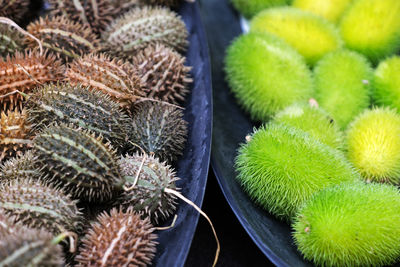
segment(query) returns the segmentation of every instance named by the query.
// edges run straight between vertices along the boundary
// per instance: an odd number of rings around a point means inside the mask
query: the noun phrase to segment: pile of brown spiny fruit
[[[178,201],[165,189],[178,190],[174,184],[178,179],[171,165],[183,152],[187,134],[187,124],[183,118],[183,103],[192,80],[189,73],[191,68],[184,65],[185,59],[181,54],[188,46],[188,32],[182,19],[171,9],[179,6],[181,0],[48,0],[48,13],[23,28],[17,27],[29,12],[29,0],[0,0],[0,169],[0,266],[11,266],[144,266],[151,263],[156,251],[156,228],[174,213]]]

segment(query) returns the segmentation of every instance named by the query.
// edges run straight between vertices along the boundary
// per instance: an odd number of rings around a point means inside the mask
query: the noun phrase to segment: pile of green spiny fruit
[[[171,165],[183,154],[188,132],[187,122],[183,118],[183,103],[191,85],[190,67],[185,66],[185,58],[182,54],[188,47],[188,32],[180,16],[169,8],[178,7],[182,0],[127,0],[73,1],[49,0],[47,14],[28,24],[25,31],[4,19],[0,20],[0,237],[0,266],[144,266],[150,264],[156,252],[157,235],[153,232],[175,212],[177,202],[174,195],[166,193],[164,189],[179,191],[175,184],[178,179]],[[20,23],[28,13],[30,0],[0,1],[0,17],[6,17]],[[117,237],[121,241],[111,250]]]

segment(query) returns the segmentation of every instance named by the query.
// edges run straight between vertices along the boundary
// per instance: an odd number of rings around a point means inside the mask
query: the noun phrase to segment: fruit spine
[[[17,51],[22,51],[24,48],[24,42],[25,40],[21,33],[19,32],[11,26],[10,25],[0,24],[0,57],[7,58],[5,57],[9,54],[13,54]]]

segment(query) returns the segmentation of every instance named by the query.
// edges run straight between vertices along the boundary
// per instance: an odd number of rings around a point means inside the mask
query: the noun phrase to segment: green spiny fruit
[[[348,158],[359,171],[364,178],[369,181],[380,182],[387,182],[395,184],[400,184],[400,117],[395,110],[387,108],[376,108],[372,110],[367,110],[358,116],[349,126],[347,136]]]
[[[139,7],[131,10],[111,24],[102,35],[105,49],[107,52],[120,57],[125,57],[137,52],[137,51],[146,47],[151,44],[161,43],[175,49],[180,52],[185,50],[188,44],[187,38],[188,32],[184,23],[179,15],[167,8],[159,7],[146,7],[141,8]]]
[[[99,135],[100,134],[116,148],[121,149],[126,145],[129,119],[120,108],[118,103],[111,100],[109,96],[97,91],[92,91],[80,85],[74,86],[68,83],[59,83],[57,84],[45,85],[34,92],[27,103],[27,112],[28,120],[32,125],[34,132],[47,127],[54,122],[61,123],[70,123],[83,128],[88,129]]]
[[[307,101],[311,96],[313,92],[313,87],[311,73],[304,62],[303,58],[293,49],[285,43],[274,36],[268,34],[250,33],[239,37],[234,41],[228,49],[225,68],[228,82],[238,101],[250,115],[253,120],[268,121],[270,117],[280,110],[296,102]]]
[[[308,12],[291,7],[279,7],[265,10],[252,19],[250,31],[255,32],[267,32],[275,35],[285,40],[290,45],[296,49],[301,55],[303,55],[309,65],[313,66],[322,57],[326,54],[342,47],[343,42],[337,29],[336,26],[323,18]]]
[[[276,217],[288,220],[292,220],[299,207],[305,203],[315,193],[329,186],[351,181],[359,180],[359,176],[341,152],[321,143],[301,130],[287,126],[283,124],[270,123],[256,131],[248,138],[249,142],[240,147],[235,163],[235,167],[238,173],[237,178],[251,198]]]
[[[375,71],[374,75],[373,84],[373,101],[379,105],[386,106],[396,108],[399,112],[400,108],[400,56],[394,56],[381,62]]]
[[[123,181],[120,175],[117,156],[110,144],[105,144],[101,136],[96,137],[91,131],[72,126],[62,125],[54,125],[45,129],[34,138],[34,146],[35,152],[38,158],[38,164],[49,175],[48,179],[55,184],[61,183],[63,189],[75,198],[91,201],[106,201],[111,199],[118,188],[122,187]]]
[[[396,187],[382,184],[366,184],[361,183],[345,184],[328,188],[318,193],[300,209],[293,225],[295,242],[299,250],[307,260],[311,260],[318,266],[389,266],[397,261],[400,256],[400,212],[400,193]]]
[[[400,1],[396,0],[360,0],[354,2],[344,16],[341,21],[340,27],[342,36],[348,48],[355,50],[365,55],[370,59],[375,62],[393,54],[400,49]]]
[[[12,267],[25,266],[40,267],[38,266],[53,267],[60,267],[65,266],[64,257],[61,246],[57,244],[57,241],[52,234],[43,230],[35,229],[22,228],[1,238],[0,247],[0,266],[8,266]]]
[[[121,157],[119,164],[121,169],[121,173],[127,181],[126,185],[130,187],[137,177],[137,181],[133,189],[124,192],[117,202],[118,205],[122,205],[126,207],[130,207],[137,212],[143,213],[145,217],[149,217],[152,222],[156,225],[161,221],[163,221],[169,217],[176,209],[176,197],[163,191],[166,188],[176,190],[175,183],[178,179],[171,167],[159,161],[158,159],[148,155],[140,155],[136,153],[131,156]]]
[[[6,159],[11,158],[24,152],[32,147],[33,132],[30,125],[27,121],[26,111],[25,109],[20,112],[18,110],[5,112],[1,112],[0,117],[0,161]]]
[[[83,25],[78,22],[70,21],[66,16],[56,16],[51,18],[47,17],[38,20],[29,24],[27,28],[28,32],[40,40],[42,45],[47,48],[65,61],[69,61],[73,59],[78,58],[97,49],[99,45],[99,40],[96,35],[92,33],[92,29],[86,25]],[[38,47],[38,43],[29,37],[28,41],[28,45],[32,48]]]
[[[317,15],[321,16],[334,23],[338,22],[344,13],[354,0],[294,0],[292,5],[297,8],[307,11],[309,11]]]
[[[49,0],[51,12],[51,15],[55,16],[59,15],[63,15],[74,21],[82,23],[90,26],[96,34],[100,34],[113,20],[113,17],[120,12],[120,9],[116,9],[114,4],[114,0],[94,0],[90,1],[84,0]]]
[[[172,49],[161,44],[157,44],[153,46],[149,46],[138,53],[130,59],[137,70],[143,84],[143,90],[148,98],[164,101],[174,104],[177,104],[184,101],[184,97],[188,92],[188,87],[192,80],[189,73],[191,68],[184,65],[185,57],[183,57]]]
[[[124,212],[113,209],[110,214],[104,213],[99,216],[97,222],[91,224],[91,228],[86,235],[83,241],[83,245],[80,249],[80,253],[76,258],[79,267],[88,266],[145,266],[150,265],[156,250],[156,243],[157,235],[153,233],[155,230],[148,219],[142,220],[139,215],[131,210]]]
[[[30,2],[29,0],[0,0],[0,17],[6,17],[11,19],[19,23],[20,21],[24,19],[25,15],[30,11],[28,9]]]
[[[261,11],[265,9],[277,6],[282,6],[287,4],[291,1],[289,0],[231,0],[232,3],[237,10],[247,18],[249,19]]]
[[[332,118],[322,109],[314,106],[306,105],[295,104],[288,107],[276,114],[274,121],[279,123],[283,123],[289,126],[301,129],[309,134],[314,138],[327,145],[335,149],[343,149],[343,144],[344,142],[342,133]]]
[[[62,191],[40,181],[30,179],[23,178],[16,179],[0,185],[0,206],[1,210],[11,217],[15,222],[19,222],[28,227],[38,229],[43,228],[55,235],[68,231],[75,232],[80,230],[82,222],[82,217],[80,212],[76,205],[76,201],[70,199],[70,195],[65,195]]]
[[[0,24],[0,57],[6,58],[7,55],[11,54],[11,55],[15,53],[17,51],[23,51],[25,47],[26,46],[24,44],[25,40],[21,33],[11,26],[3,24]]]
[[[57,60],[55,56],[47,53],[41,54],[36,50],[25,50],[25,52],[16,52],[13,56],[9,56],[4,60],[0,57],[0,104],[3,110],[18,108],[22,109],[22,103],[23,97],[20,93],[15,93],[17,90],[26,94],[30,92],[36,88],[38,84],[52,82],[65,78],[64,77],[65,68],[60,60]]]
[[[181,109],[166,103],[147,101],[138,104],[134,107],[136,108],[131,121],[131,127],[129,130],[129,138],[130,142],[135,144],[132,148],[133,151],[141,151],[142,148],[147,153],[153,155],[163,161],[173,162],[182,154],[187,138],[187,123],[183,118],[183,113]]]
[[[25,152],[26,153],[17,156],[6,161],[0,165],[0,178],[2,183],[7,182],[21,178],[25,178],[38,179],[44,177],[44,174],[36,165],[37,156],[30,150]]]
[[[75,60],[69,64],[66,74],[67,79],[71,84],[76,85],[80,84],[86,86],[90,86],[91,89],[103,92],[103,93],[108,95],[115,101],[125,108],[130,108],[133,103],[145,95],[142,88],[143,86],[138,75],[136,68],[131,64],[122,60],[112,59],[104,54],[90,54]]]
[[[373,71],[368,60],[361,55],[355,52],[347,50],[340,50],[327,55],[319,62],[314,70],[314,78],[316,94],[316,99],[321,107],[331,114],[334,119],[341,128],[345,129],[350,122],[360,113],[370,105],[371,83],[373,76]]]

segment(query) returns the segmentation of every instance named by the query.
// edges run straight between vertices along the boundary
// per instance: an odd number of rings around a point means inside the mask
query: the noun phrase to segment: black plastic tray
[[[197,206],[201,207],[205,191],[209,168],[212,125],[212,92],[210,72],[210,66],[207,42],[197,3],[193,4],[184,2],[178,10],[186,25],[190,35],[189,38],[190,45],[185,55],[187,59],[186,65],[193,67],[191,73],[192,77],[194,81],[190,89],[191,93],[186,98],[184,115],[184,119],[188,122],[188,138],[184,153],[176,165],[177,176],[181,178],[177,183],[177,187],[181,189],[181,193],[187,198],[194,202]],[[169,230],[157,231],[158,237],[157,253],[152,265],[161,267],[170,266],[174,266],[178,267],[183,266],[186,260],[196,228],[199,217],[199,213],[192,207],[180,200],[176,215],[178,216],[174,227]],[[33,0],[34,6],[42,6],[45,1]],[[166,225],[171,224],[171,219],[164,224]]]

